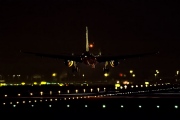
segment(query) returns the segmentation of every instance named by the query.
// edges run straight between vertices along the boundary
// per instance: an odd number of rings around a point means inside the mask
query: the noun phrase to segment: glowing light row
[[[173,89],[178,89],[180,88],[176,88],[172,87],[174,88],[169,88],[163,89],[151,90],[154,91],[166,90],[170,89],[168,90]],[[123,86],[120,86],[120,89],[124,89],[122,88],[126,89],[127,89],[127,88],[126,84],[123,88]],[[134,86],[132,84],[131,88],[138,87],[138,85]],[[42,91],[41,90],[40,95],[43,95],[45,93]],[[51,96],[53,92],[51,91],[49,91],[49,93]],[[19,93],[16,95],[20,97],[22,95]],[[100,88],[97,88],[98,93],[100,90]],[[78,91],[76,88],[75,93],[78,93]],[[84,94],[86,91],[86,89],[83,89]],[[4,97],[7,97],[9,95],[5,94]],[[70,93],[70,90],[67,90],[67,93]],[[33,96],[33,93],[30,93],[30,96]],[[93,90],[91,87],[90,91],[93,92]],[[61,92],[59,89],[58,93],[61,94]],[[106,90],[106,88],[104,88],[104,93]],[[142,84],[141,87],[143,87]],[[148,91],[149,91],[149,90],[148,89]],[[63,94],[63,93],[62,92],[62,94]]]
[[[82,97],[74,97],[70,98],[72,97],[66,98],[58,99],[60,100],[64,100],[77,99],[90,98],[90,96],[86,96]],[[32,103],[34,101],[29,100],[28,103]],[[43,102],[42,98],[41,100],[40,98],[39,102]],[[20,104],[19,100],[18,102],[17,100],[16,104]],[[25,102],[27,101],[22,101],[23,104],[27,103]],[[56,99],[54,99],[54,101],[58,101],[57,97]],[[49,101],[51,101],[52,103],[53,99],[49,99]],[[38,100],[34,100],[35,103],[39,101]],[[47,99],[43,100],[47,102],[48,101]],[[13,104],[13,102],[10,102],[10,104]],[[3,103],[3,105],[6,105],[6,103]],[[95,95],[95,97],[96,97],[96,96]]]
[[[177,109],[178,109],[178,105],[174,105],[174,108]],[[102,108],[106,108],[107,106],[106,105],[102,105]],[[161,107],[158,105],[155,107],[159,109]],[[138,105],[138,108],[142,108],[142,106],[140,105]],[[124,105],[120,105],[121,108],[124,108]],[[13,107],[16,107],[18,105],[14,104]],[[88,106],[89,105],[85,105],[83,106],[87,108]],[[70,106],[68,103],[67,107],[69,108]],[[52,105],[47,105],[50,107],[52,107]],[[31,106],[34,107],[33,103]]]
[[[174,105],[174,108],[177,109],[178,107],[178,105]],[[106,108],[106,105],[102,105],[102,108]],[[138,105],[139,108],[142,108],[142,105]],[[160,108],[159,104],[158,106],[157,104],[156,108]],[[124,106],[122,105],[119,107],[124,108]]]
[[[128,92],[117,92],[117,90],[115,95],[116,95],[119,94],[117,95],[122,94],[127,94],[140,93],[150,92],[150,90],[145,90],[144,91],[140,91]],[[161,89],[151,90],[152,91],[159,91],[170,90],[174,88],[168,88],[166,89]],[[41,97],[43,94],[42,90],[40,93]],[[33,93],[30,93],[30,96],[33,96]],[[21,95],[19,92],[18,96],[21,97]],[[52,91],[50,91],[50,95],[52,95]],[[7,95],[7,94],[3,96],[5,97],[9,96]],[[58,91],[59,95],[61,91]],[[69,94],[69,91],[68,92]],[[77,92],[77,91],[76,90],[76,92]],[[62,93],[62,95],[63,95],[63,94]]]

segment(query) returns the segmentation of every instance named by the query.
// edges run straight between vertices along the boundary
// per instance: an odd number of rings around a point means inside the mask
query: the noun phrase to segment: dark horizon
[[[19,50],[22,50],[36,52],[57,54],[66,53],[81,53],[85,48],[85,27],[88,26],[89,30],[89,41],[95,43],[94,50],[98,52],[99,48],[103,55],[114,55],[144,53],[158,50],[164,55],[148,57],[140,59],[129,59],[126,61],[121,61],[121,64],[115,68],[110,68],[110,71],[117,73],[124,72],[130,69],[134,69],[137,73],[145,75],[154,71],[157,69],[165,76],[172,76],[175,72],[175,71],[180,69],[179,64],[180,55],[179,38],[179,10],[178,3],[171,1],[120,1],[116,0],[96,1],[66,0],[56,1],[58,0],[36,1],[6,0],[8,1],[0,1],[0,38],[1,42],[0,53],[0,74],[14,74],[12,73],[22,74],[45,73],[60,72],[67,69],[63,62],[63,60],[59,61],[47,58],[43,59],[33,56],[19,54]],[[102,74],[102,64],[97,66],[96,70],[89,72],[91,69],[86,66],[80,65],[85,74],[96,77],[104,75]]]

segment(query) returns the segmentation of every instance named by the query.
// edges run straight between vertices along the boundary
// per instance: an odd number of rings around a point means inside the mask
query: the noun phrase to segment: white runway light
[[[179,107],[176,105],[173,107],[177,109]]]
[[[102,105],[103,108],[106,108],[106,105]]]

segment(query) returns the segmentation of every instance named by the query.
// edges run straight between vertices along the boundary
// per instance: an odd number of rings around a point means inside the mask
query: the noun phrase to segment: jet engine
[[[119,65],[119,61],[117,60],[111,60],[110,63],[111,67],[114,67]]]
[[[72,67],[72,66],[74,62],[70,60],[65,60],[64,62],[66,66],[71,67]]]

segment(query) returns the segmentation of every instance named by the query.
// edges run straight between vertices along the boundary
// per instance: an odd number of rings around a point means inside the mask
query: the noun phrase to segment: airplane
[[[150,55],[154,55],[160,52],[155,52],[139,54],[130,55],[126,55],[108,56],[104,56],[100,54],[101,55],[95,55],[89,51],[89,47],[88,34],[88,28],[86,25],[86,50],[80,55],[60,55],[48,54],[42,53],[26,52],[22,52],[28,54],[32,54],[36,56],[47,57],[51,58],[60,59],[64,60],[64,64],[69,67],[72,67],[72,72],[78,72],[79,70],[77,64],[79,63],[83,63],[88,66],[92,66],[90,67],[95,68],[96,64],[99,63],[105,63],[103,69],[104,74],[108,74],[109,72],[108,64],[109,66],[109,63],[111,67],[114,67],[119,65],[121,63],[118,61],[123,60],[130,58],[137,58],[146,56]]]

